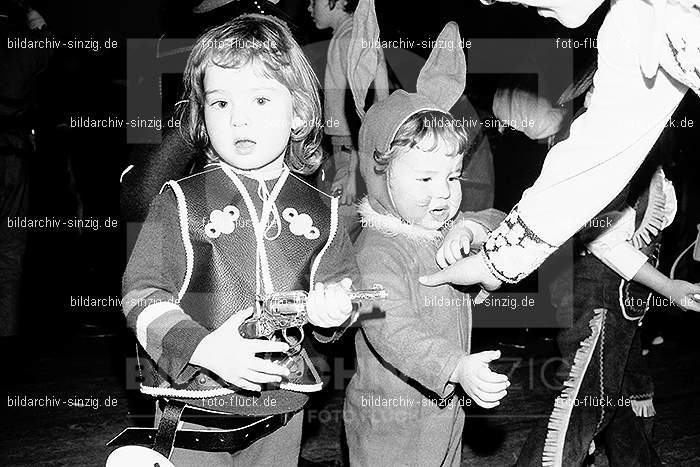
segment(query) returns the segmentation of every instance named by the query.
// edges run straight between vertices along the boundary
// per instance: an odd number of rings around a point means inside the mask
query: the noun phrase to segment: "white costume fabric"
[[[619,193],[637,170],[664,128],[689,87],[700,93],[695,78],[700,78],[700,7],[696,0],[686,2],[668,1],[663,9],[642,0],[615,0],[598,34],[598,68],[588,110],[572,124],[569,138],[553,147],[546,158],[541,174],[532,187],[525,191],[520,202],[500,227],[493,233],[482,252],[493,274],[504,282],[517,282],[532,272],[559,246],[591,219]],[[651,27],[660,27],[668,43],[656,50],[649,50]],[[681,59],[673,59],[674,43],[685,43]],[[521,3],[547,3],[543,0],[529,0]],[[655,58],[661,67],[648,66]]]

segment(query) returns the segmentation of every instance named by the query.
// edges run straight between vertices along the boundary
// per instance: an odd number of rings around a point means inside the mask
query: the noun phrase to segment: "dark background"
[[[73,297],[121,297],[120,281],[127,259],[127,225],[120,221],[117,229],[39,230],[29,232],[21,300],[20,337],[0,339],[0,349],[7,362],[7,393],[41,393],[47,386],[61,395],[80,394],[114,395],[120,402],[120,411],[88,413],[72,419],[72,412],[57,412],[65,420],[49,429],[55,439],[73,440],[74,447],[53,448],[42,434],[47,413],[17,411],[2,417],[7,424],[0,446],[19,465],[34,454],[40,463],[63,465],[98,465],[106,449],[99,448],[94,457],[79,457],[82,436],[103,442],[129,423],[146,423],[140,417],[148,412],[139,398],[123,390],[131,376],[128,358],[133,357],[134,341],[125,329],[119,306],[100,309],[70,305]],[[236,3],[197,18],[189,12],[195,1],[84,1],[37,0],[32,2],[59,39],[115,39],[120,46],[111,50],[100,47],[100,51],[57,49],[39,84],[36,118],[38,149],[31,162],[30,185],[30,218],[50,216],[121,219],[119,174],[128,166],[131,150],[123,129],[70,128],[70,116],[124,117],[126,110],[126,40],[133,38],[194,38],[209,24],[216,24],[238,14],[242,7]],[[583,27],[571,32],[556,22],[539,17],[533,9],[507,5],[484,6],[476,0],[434,0],[429,3],[377,0],[377,12],[383,39],[434,39],[446,21],[458,21],[463,38],[593,38],[604,15],[603,8]],[[665,237],[662,270],[667,271],[675,256],[693,240],[700,217],[698,129],[666,131],[663,150],[679,196],[679,214]],[[514,132],[489,130],[496,171],[496,207],[507,212],[538,175],[547,147]],[[550,353],[553,330],[533,331],[493,329],[475,330],[477,347],[512,342],[529,346],[521,358]],[[492,94],[500,83],[536,83],[536,77],[516,73],[506,76],[468,73],[467,94],[483,119],[490,115]],[[330,40],[330,31],[316,31],[307,12],[306,0],[281,0],[279,7],[290,16],[301,45]],[[656,324],[677,342],[694,342],[698,319],[672,311]],[[676,114],[677,120],[687,116],[700,125],[698,97],[689,94]],[[165,81],[163,112],[168,112],[179,94],[177,75]],[[573,73],[586,66],[595,51],[580,49],[574,52]],[[700,269],[687,260],[678,268],[681,277],[700,282]],[[555,99],[566,84],[544,80],[548,87],[537,91]],[[549,73],[546,59],[535,54],[521,56],[522,64],[542,61],[542,74]],[[510,290],[524,292],[538,290],[535,277]],[[352,348],[347,342],[336,351],[340,354]],[[496,439],[492,439],[485,451],[497,449]],[[429,50],[415,49],[415,54],[426,57]]]
[[[59,40],[117,40],[117,49],[83,50],[57,49],[40,81],[37,119],[39,151],[32,160],[30,213],[32,217],[55,215],[69,218],[81,212],[84,218],[119,218],[119,176],[131,161],[129,157],[134,148],[128,144],[124,129],[70,128],[70,117],[80,116],[125,118],[126,109],[126,41],[131,38],[195,38],[207,25],[216,24],[252,6],[244,2],[236,2],[203,15],[192,15],[190,6],[196,2],[152,1],[103,2],[38,0],[32,4],[42,15]],[[121,223],[118,229],[47,231],[31,231],[27,252],[23,304],[34,312],[21,315],[23,334],[56,333],[56,326],[85,327],[103,321],[117,323],[119,314],[69,309],[72,296],[120,296],[120,279],[127,257],[126,224]],[[447,20],[458,21],[463,38],[504,37],[592,37],[603,15],[598,13],[585,27],[575,31],[566,30],[556,22],[540,18],[533,10],[507,5],[488,8],[475,1],[440,1],[431,2],[431,8],[397,1],[377,1],[377,11],[383,39],[434,39]],[[502,136],[491,130],[489,134],[496,157],[496,207],[508,211],[537,175],[546,150],[545,146],[515,134]],[[504,81],[537,83],[534,75],[499,76],[469,73],[467,92],[478,112],[485,118],[490,114],[491,100],[496,86]],[[292,21],[295,34],[302,44],[318,43],[322,54],[332,32],[316,30],[306,10],[307,1],[283,0],[280,4]],[[163,79],[163,114],[168,115],[181,92],[179,75],[165,75]],[[578,50],[576,56],[575,67],[585,66],[593,50]],[[555,83],[550,89],[539,89],[555,99],[567,83]],[[546,74],[547,60],[534,54],[522,57],[523,65],[540,59]],[[426,57],[429,50],[416,48],[413,53]],[[513,63],[514,71],[521,65]]]

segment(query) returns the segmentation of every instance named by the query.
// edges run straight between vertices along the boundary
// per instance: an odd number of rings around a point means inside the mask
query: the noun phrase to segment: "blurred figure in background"
[[[23,41],[40,41],[49,40],[54,36],[47,28],[43,17],[24,0],[13,0],[0,7],[0,40],[7,45],[0,48],[0,181],[0,211],[2,215],[0,222],[0,337],[18,335],[18,317],[19,293],[24,253],[27,239],[27,231],[14,222],[26,217],[28,212],[28,158],[36,151],[33,125],[37,107],[36,90],[37,76],[47,68],[52,49],[48,47],[28,47]]]
[[[365,187],[358,187],[358,175],[359,167],[357,151],[357,140],[360,124],[360,120],[356,113],[348,83],[348,51],[353,33],[353,29],[364,25],[354,26],[353,18],[359,0],[310,0],[308,10],[312,17],[315,25],[320,30],[330,28],[333,32],[328,48],[324,80],[324,132],[330,141],[332,153],[323,165],[319,182],[321,190],[326,190],[330,184],[330,192],[335,196],[340,197],[341,207],[340,213],[343,217],[351,238],[355,239],[359,233],[360,225],[355,202],[365,195]],[[368,98],[369,102],[376,102],[387,97],[389,84],[386,64],[382,50],[378,49],[379,54],[376,77],[373,82],[373,95]],[[372,1],[368,7],[374,9]]]

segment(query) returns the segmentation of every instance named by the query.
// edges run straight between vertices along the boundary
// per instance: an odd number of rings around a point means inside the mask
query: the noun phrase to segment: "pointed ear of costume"
[[[379,66],[379,61],[384,59],[380,48],[374,47],[379,38],[379,28],[374,5],[374,0],[360,0],[353,16],[353,22],[351,38],[348,50],[348,83],[353,95],[357,113],[363,120],[365,113],[365,101],[369,87],[374,80]]]
[[[457,24],[449,21],[442,30],[427,61],[421,70],[417,82],[417,92],[429,98],[442,109],[449,111],[463,93],[466,85],[466,61]]]

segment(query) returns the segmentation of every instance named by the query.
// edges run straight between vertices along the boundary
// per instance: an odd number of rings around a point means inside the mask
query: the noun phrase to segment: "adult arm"
[[[569,138],[553,147],[547,156],[541,174],[532,187],[527,190],[504,224],[493,232],[484,250],[484,258],[494,276],[505,282],[517,282],[532,272],[558,247],[605,207],[632,177],[650,150],[688,88],[659,71],[654,82],[645,81],[640,69],[639,46],[643,32],[635,11],[622,4],[615,3],[599,32],[599,67],[594,79],[594,88],[588,110],[573,123]]]
[[[644,80],[640,67],[640,49],[645,32],[640,17],[641,13],[652,14],[633,2],[615,2],[598,33],[599,66],[594,79],[594,88],[588,110],[573,122],[569,138],[553,147],[545,160],[541,174],[532,187],[525,191],[521,200],[501,225],[491,233],[480,255],[466,258],[435,274],[421,279],[425,285],[435,285],[447,281],[459,284],[482,283],[489,291],[499,287],[502,282],[516,283],[527,276],[561,245],[607,205],[626,185],[648,153],[688,88],[660,70],[653,81]]]

